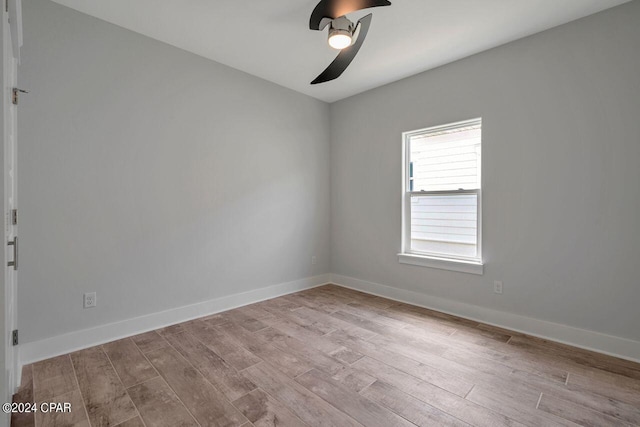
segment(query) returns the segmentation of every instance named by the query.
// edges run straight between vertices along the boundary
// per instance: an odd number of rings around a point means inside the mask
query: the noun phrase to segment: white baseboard
[[[19,350],[20,365],[16,376],[19,382],[21,367],[27,364],[123,338],[185,321],[330,283],[386,298],[419,306],[562,343],[633,361],[640,362],[640,342],[587,330],[464,303],[345,276],[333,274],[323,274],[215,299],[92,328],[73,332],[38,341],[21,344]]]
[[[331,274],[331,282],[337,285],[394,300],[430,309],[526,334],[636,362],[640,362],[640,342],[628,339],[533,318],[464,303],[376,283],[336,274]]]
[[[234,308],[319,286],[330,282],[330,273],[317,276],[306,278],[227,296],[138,317],[96,327],[77,331],[33,342],[22,344],[19,349],[20,365],[19,373],[23,365],[101,344],[122,338],[138,334]]]

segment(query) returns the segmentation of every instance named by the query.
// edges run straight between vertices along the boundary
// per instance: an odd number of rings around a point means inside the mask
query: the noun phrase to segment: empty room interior
[[[501,426],[640,426],[640,0],[186,0],[4,0],[2,15],[2,110],[5,259],[2,265],[2,427]]]

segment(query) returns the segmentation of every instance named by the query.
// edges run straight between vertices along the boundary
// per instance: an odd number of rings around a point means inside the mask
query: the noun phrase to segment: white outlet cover
[[[494,281],[494,292],[497,294],[502,294],[503,292],[503,282],[501,281]]]
[[[91,293],[85,293],[84,296],[84,300],[83,307],[85,308],[89,308],[96,307],[97,303],[96,291]]]

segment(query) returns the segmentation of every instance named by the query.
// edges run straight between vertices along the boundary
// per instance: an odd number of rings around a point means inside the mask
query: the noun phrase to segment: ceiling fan
[[[343,73],[353,60],[360,49],[368,32],[373,14],[366,15],[355,24],[344,15],[366,8],[392,5],[390,1],[384,0],[321,0],[310,15],[309,29],[321,31],[329,25],[328,38],[329,46],[341,51],[330,65],[315,79],[311,83],[312,85],[326,82],[336,79]]]

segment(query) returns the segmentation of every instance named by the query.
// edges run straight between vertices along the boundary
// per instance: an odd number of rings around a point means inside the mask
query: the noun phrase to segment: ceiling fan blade
[[[358,10],[375,7],[386,6],[391,5],[391,2],[387,0],[321,0],[314,9],[311,15],[309,26],[311,30],[322,30],[330,21],[339,17]]]
[[[362,46],[368,32],[372,18],[372,14],[368,14],[358,21],[355,33],[357,33],[357,37],[354,43],[350,46],[342,50],[334,60],[316,79],[311,82],[312,85],[329,81],[336,79],[343,73],[353,60]]]

